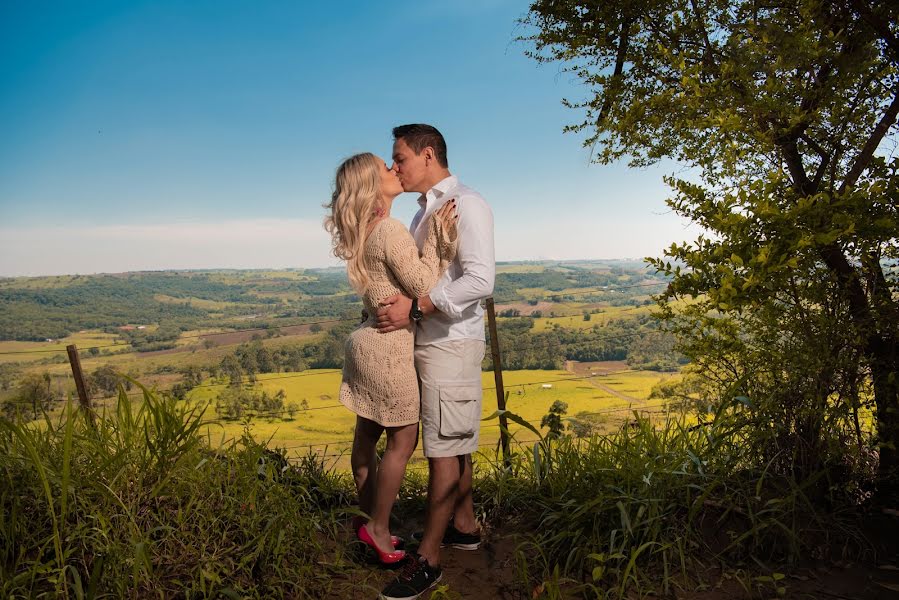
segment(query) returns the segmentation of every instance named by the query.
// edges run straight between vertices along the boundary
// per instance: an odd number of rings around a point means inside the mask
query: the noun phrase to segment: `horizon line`
[[[174,268],[144,269],[120,271],[72,272],[17,275],[0,274],[0,280],[29,279],[47,277],[69,277],[140,274],[153,273],[171,273],[188,272],[193,273],[235,271],[244,271],[248,272],[257,271],[315,271],[334,270],[345,271],[345,265],[327,265],[329,266],[289,267],[208,267]],[[645,257],[627,257],[607,258],[567,258],[557,259],[553,258],[515,259],[495,261],[495,265],[557,263],[620,262],[645,261]]]

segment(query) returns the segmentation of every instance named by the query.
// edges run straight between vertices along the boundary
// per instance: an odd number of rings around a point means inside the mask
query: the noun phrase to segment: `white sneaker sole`
[[[481,542],[467,544],[461,543],[441,544],[441,548],[450,547],[457,549],[468,551],[475,551],[479,549]]]
[[[482,543],[482,539],[476,542],[470,543],[441,543],[440,546],[441,549],[449,547],[467,551],[477,551]],[[413,534],[410,538],[410,541],[414,544],[421,544],[421,538]]]

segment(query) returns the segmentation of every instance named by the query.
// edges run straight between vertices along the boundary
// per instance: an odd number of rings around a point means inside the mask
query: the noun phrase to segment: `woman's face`
[[[404,191],[399,179],[395,171],[387,166],[383,161],[380,161],[380,192],[383,197],[393,199]]]

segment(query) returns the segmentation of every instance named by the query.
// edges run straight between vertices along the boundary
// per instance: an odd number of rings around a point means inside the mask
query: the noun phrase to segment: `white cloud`
[[[0,275],[7,276],[115,272],[176,269],[321,267],[341,264],[330,253],[330,240],[320,221],[309,219],[248,219],[201,223],[137,224],[83,227],[35,226],[18,228],[0,227]],[[661,255],[661,250],[672,242],[695,238],[696,229],[683,227],[685,222],[672,214],[652,215],[635,224],[627,219],[568,211],[562,214],[545,216],[537,222],[532,218],[516,220],[508,215],[496,214],[496,256],[499,261],[548,259],[615,258],[638,258]],[[412,217],[397,210],[396,218],[407,222]]]
[[[561,215],[547,215],[538,222],[531,220],[515,223],[503,223],[501,219],[496,220],[496,257],[499,261],[522,260],[538,260],[636,258],[651,256],[661,256],[664,248],[669,247],[671,243],[694,239],[700,230],[696,227],[687,227],[687,221],[671,213],[649,215],[638,221],[625,217],[607,217],[600,213],[584,214],[570,210]]]
[[[5,276],[136,271],[146,270],[220,268],[275,268],[325,266],[337,264],[337,260],[329,255],[329,238],[320,221],[299,219],[253,219],[202,223],[138,224],[69,228],[56,226],[50,227],[0,228],[0,274]]]

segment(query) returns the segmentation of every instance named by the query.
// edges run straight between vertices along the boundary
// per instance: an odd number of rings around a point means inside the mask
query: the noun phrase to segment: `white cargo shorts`
[[[485,353],[485,341],[472,339],[457,339],[430,345],[415,345],[415,363],[421,391],[421,437],[424,455],[429,458],[449,457],[475,453],[478,447],[482,400],[481,364]]]

